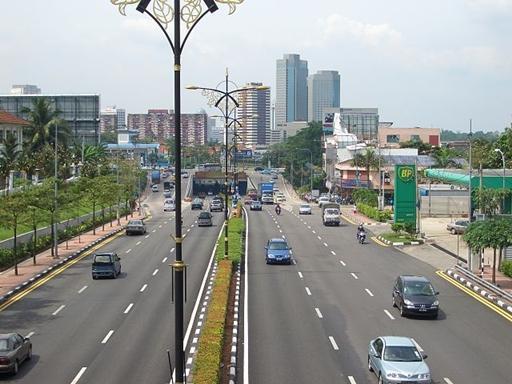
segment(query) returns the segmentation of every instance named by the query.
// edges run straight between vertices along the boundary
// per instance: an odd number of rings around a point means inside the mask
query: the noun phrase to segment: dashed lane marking
[[[331,250],[331,254],[335,256],[336,256],[336,253],[335,252]]]
[[[166,262],[168,258],[166,256],[162,261],[162,263],[165,263]]]
[[[106,344],[114,332],[114,330],[110,330],[101,342],[102,344]]]
[[[305,287],[305,288],[307,295],[311,296],[312,294],[309,288],[307,287]]]
[[[448,384],[454,384],[450,379],[445,377],[445,378],[442,379]]]
[[[78,294],[80,294],[85,291],[86,288],[87,290],[88,286],[86,286],[88,285],[84,286],[78,291]]]
[[[349,379],[350,384],[357,384],[353,376],[348,376],[348,381]]]
[[[61,311],[65,308],[65,305],[61,305],[57,310],[52,313],[53,316],[55,316]]]
[[[335,340],[332,336],[329,336],[329,339],[334,350],[338,351],[339,349],[339,348]]]
[[[328,247],[328,244],[324,242],[325,243],[323,243],[325,247]]]
[[[351,274],[353,278],[357,280],[358,278],[358,276],[354,273],[352,272]]]
[[[373,297],[374,296],[372,292],[368,289],[365,289],[365,290],[368,294],[369,296]]]
[[[321,236],[317,236],[318,240],[322,240]]]
[[[138,241],[136,244],[136,246],[140,245],[141,243],[141,241]]]
[[[395,319],[388,310],[384,310],[384,311],[388,317],[392,320],[393,320]]]
[[[299,270],[298,274],[300,279],[303,279],[303,275]]]
[[[316,234],[316,231],[314,230],[312,230],[312,233]]]
[[[346,263],[344,261],[340,260],[339,261],[342,266],[346,266]]]
[[[82,367],[78,373],[72,381],[71,384],[77,384],[81,377],[85,372],[87,368],[88,367]]]
[[[156,231],[156,229],[152,230],[152,233],[155,233]]]
[[[158,273],[159,269],[157,269],[159,268],[155,269],[152,275],[153,276],[154,276]]]
[[[320,308],[315,308],[315,310],[317,314],[317,315],[321,320],[323,317],[323,316],[320,310],[318,309]]]
[[[147,235],[146,234],[145,239],[147,239],[151,236],[149,235]]]
[[[175,250],[175,248],[172,248],[170,251],[170,253],[174,252]]]
[[[132,249],[128,249],[126,252],[126,254],[130,253]]]
[[[132,303],[130,303],[127,307],[124,312],[124,314],[126,314],[130,311],[134,304]]]
[[[145,292],[143,291],[147,288],[147,284],[145,284],[141,287],[140,292]]]

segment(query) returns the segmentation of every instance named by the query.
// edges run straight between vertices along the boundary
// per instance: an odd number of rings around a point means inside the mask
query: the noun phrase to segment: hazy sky
[[[228,6],[220,4],[218,12],[205,17],[193,32],[182,55],[182,83],[213,87],[223,80],[225,68],[229,66],[231,79],[240,85],[253,81],[262,82],[275,88],[275,61],[285,53],[298,53],[308,61],[310,74],[322,69],[339,71],[342,79],[342,107],[378,107],[381,119],[400,127],[419,126],[467,131],[470,117],[476,130],[501,130],[512,121],[512,0],[244,0],[233,15],[228,15]],[[46,93],[100,93],[102,107],[116,105],[132,113],[143,113],[149,108],[173,108],[173,89],[172,54],[163,35],[149,18],[138,13],[133,6],[127,6],[127,16],[122,16],[110,0],[23,0],[0,3],[0,93],[8,93],[12,84],[36,84]],[[183,112],[195,112],[206,107],[206,101],[199,93],[183,90]]]

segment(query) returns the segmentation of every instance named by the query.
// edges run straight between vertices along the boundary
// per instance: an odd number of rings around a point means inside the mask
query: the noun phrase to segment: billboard
[[[395,165],[395,181],[394,210],[394,219],[395,223],[411,223],[416,225],[417,216],[417,184],[416,165]]]
[[[334,122],[334,117],[335,113],[333,112],[324,112],[323,117],[323,122],[322,120],[323,127],[323,131],[327,133],[331,133],[333,132]]]

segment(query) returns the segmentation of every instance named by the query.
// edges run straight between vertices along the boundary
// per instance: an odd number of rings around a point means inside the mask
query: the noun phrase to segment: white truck
[[[326,203],[322,204],[322,221],[324,226],[332,225],[339,226],[341,222],[340,214],[341,214],[340,208],[339,204],[335,203]]]

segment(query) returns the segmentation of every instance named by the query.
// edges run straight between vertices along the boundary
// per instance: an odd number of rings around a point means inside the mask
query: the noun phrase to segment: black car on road
[[[437,297],[438,293],[434,288],[429,280],[425,276],[411,275],[401,275],[396,280],[393,288],[392,297],[392,302],[393,306],[398,308],[401,316],[411,315],[428,316],[434,318],[438,318],[439,305],[439,301]]]
[[[202,210],[203,208],[203,200],[199,198],[195,198],[192,202],[191,204],[191,208],[192,210],[197,209]]]

